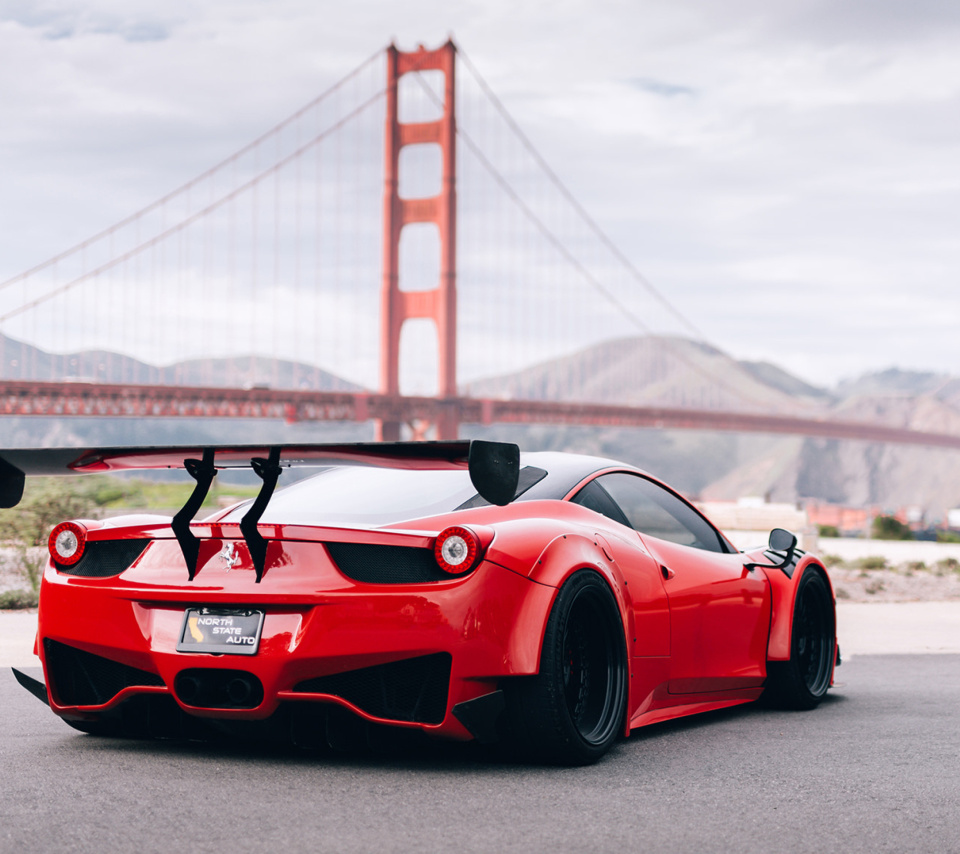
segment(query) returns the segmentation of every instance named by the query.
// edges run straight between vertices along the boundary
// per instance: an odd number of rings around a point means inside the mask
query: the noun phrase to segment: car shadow
[[[418,731],[383,727],[357,727],[353,741],[342,740],[335,746],[320,743],[306,750],[279,738],[256,738],[219,734],[204,739],[178,738],[160,739],[109,737],[81,734],[65,739],[62,748],[72,751],[108,751],[118,755],[226,761],[240,765],[271,763],[293,768],[379,769],[482,773],[484,769],[520,771],[556,767],[507,752],[499,745],[482,745],[475,742],[451,742],[431,738]],[[727,723],[742,723],[745,733],[751,723],[767,720],[781,721],[802,713],[766,707],[756,702],[660,722],[633,730],[628,738],[621,738],[597,765],[633,758],[635,751],[647,744],[697,731],[708,733],[710,728]],[[821,703],[820,710],[838,707],[848,701],[843,695],[829,694]],[[588,771],[589,768],[559,769]]]

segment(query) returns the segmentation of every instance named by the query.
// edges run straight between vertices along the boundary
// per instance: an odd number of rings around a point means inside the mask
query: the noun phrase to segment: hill
[[[816,388],[768,363],[739,362],[712,346],[677,337],[643,336],[608,341],[571,355],[540,364],[515,373],[469,383],[465,389],[473,396],[544,400],[563,400],[636,405],[686,406],[704,409],[729,409],[788,412],[819,409],[830,396],[826,390]]]
[[[235,387],[263,386],[328,391],[360,391],[361,387],[321,368],[300,362],[272,360],[256,356],[186,360],[163,366],[152,365],[112,351],[89,350],[63,354],[53,354],[0,334],[0,353],[3,359],[2,376],[8,379],[48,379],[65,375],[81,380],[116,383]],[[228,419],[73,419],[8,417],[0,420],[0,444],[9,447],[151,444],[180,444],[363,441],[373,440],[372,426],[365,424],[341,423],[306,423],[290,425],[280,422]]]
[[[152,365],[122,354],[100,350],[87,350],[61,354],[53,354],[28,344],[0,335],[0,353],[3,359],[1,376],[6,379],[32,379],[43,380],[66,377],[105,383],[154,384],[229,387],[246,387],[264,385],[280,389],[292,388],[331,391],[360,391],[361,387],[319,367],[300,362],[270,359],[254,355],[186,360],[162,366]]]
[[[585,351],[510,374],[469,384],[467,392],[479,396],[591,401],[595,402],[765,411],[869,421],[916,429],[960,434],[960,377],[888,369],[845,382],[832,389],[818,388],[770,363],[742,362],[708,345],[677,338],[642,337],[608,342]],[[930,518],[941,518],[948,507],[960,506],[960,453],[938,449],[751,434],[714,434],[696,431],[602,430],[539,427],[522,430],[524,445],[575,449],[622,458],[664,477],[689,494],[713,500],[732,500],[745,495],[767,496],[770,500],[791,502],[809,498],[858,505],[875,505],[891,510],[911,504],[923,508]],[[489,434],[504,434],[503,429],[490,429]]]

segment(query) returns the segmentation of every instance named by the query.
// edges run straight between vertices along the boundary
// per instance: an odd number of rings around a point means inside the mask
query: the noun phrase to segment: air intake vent
[[[81,559],[75,564],[71,566],[56,565],[59,572],[67,575],[90,578],[104,578],[118,576],[129,567],[140,555],[152,540],[146,539],[124,539],[121,540],[88,541]]]
[[[44,646],[47,669],[55,695],[62,705],[81,706],[103,705],[127,687],[163,687],[164,683],[159,676],[67,645],[50,639],[44,639]]]
[[[452,659],[449,653],[439,653],[307,680],[296,685],[294,691],[302,693],[323,693],[343,698],[368,714],[388,720],[433,724],[441,724],[445,716]]]
[[[374,584],[397,584],[420,583],[451,579],[438,566],[432,550],[427,548],[379,545],[360,543],[326,543],[327,548],[341,572],[355,581]]]

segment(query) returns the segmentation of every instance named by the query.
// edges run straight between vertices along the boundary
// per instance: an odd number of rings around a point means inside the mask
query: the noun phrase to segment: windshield
[[[261,521],[270,524],[339,525],[381,526],[455,510],[477,494],[466,469],[444,470],[415,470],[352,466],[324,469],[318,474],[277,491],[269,502]],[[247,502],[233,510],[220,521],[239,522],[251,502]]]

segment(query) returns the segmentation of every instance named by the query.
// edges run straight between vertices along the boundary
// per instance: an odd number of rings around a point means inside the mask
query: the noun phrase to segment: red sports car
[[[782,706],[806,710],[817,705],[831,686],[837,653],[834,592],[821,562],[797,549],[794,535],[775,529],[768,547],[740,553],[698,510],[672,489],[646,473],[613,461],[561,453],[520,454],[515,445],[477,441],[280,447],[57,449],[0,452],[0,505],[16,505],[26,475],[185,467],[197,484],[190,499],[174,518],[151,516],[65,521],[52,531],[41,591],[37,645],[46,684],[18,672],[17,678],[74,728],[98,734],[171,735],[193,732],[200,718],[217,727],[242,730],[254,721],[286,732],[300,744],[334,743],[368,724],[415,729],[449,739],[505,740],[550,763],[583,764],[598,760],[618,737],[650,723],[770,697]],[[217,470],[251,466],[263,482],[257,498],[193,523]],[[273,493],[285,466],[321,466],[319,473]]]

